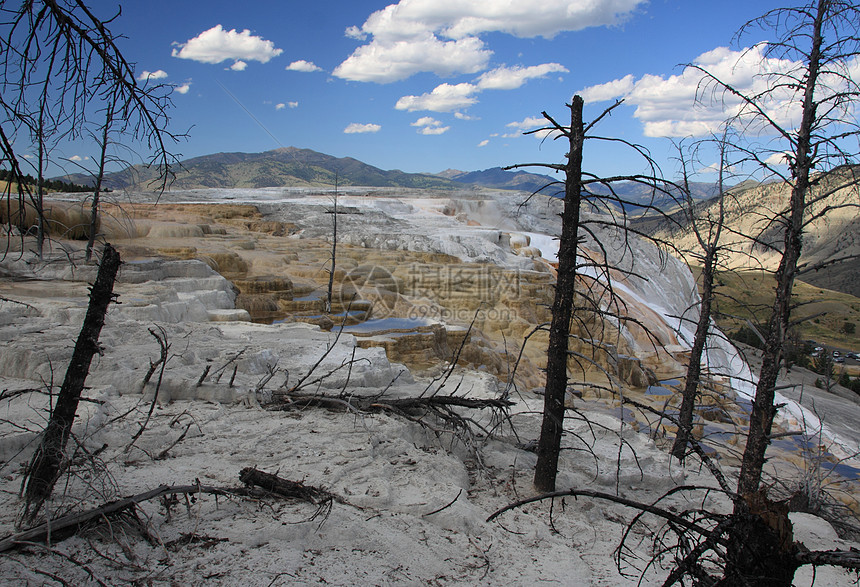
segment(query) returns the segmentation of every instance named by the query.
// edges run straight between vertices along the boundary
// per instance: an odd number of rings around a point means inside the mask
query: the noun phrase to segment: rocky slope
[[[812,194],[805,228],[801,262],[806,269],[798,276],[801,280],[814,285],[860,296],[860,231],[860,194],[857,186],[835,190],[857,169],[848,169],[837,175],[824,178]],[[723,260],[726,266],[737,269],[774,269],[778,266],[782,244],[780,240],[780,218],[788,203],[789,191],[785,184],[771,183],[730,194],[725,200],[727,228],[724,232],[724,246]],[[660,237],[671,241],[682,250],[695,250],[697,246],[693,233],[687,228],[669,228],[668,223],[652,222],[643,224]],[[698,206],[697,210],[701,217],[716,217],[717,202],[709,201]]]
[[[523,337],[548,318],[559,201],[534,201],[523,208],[514,194],[451,198],[449,194],[357,189],[340,192],[333,313],[325,314],[333,208],[331,191],[273,190],[203,190],[169,194],[156,206],[152,194],[134,194],[112,204],[102,229],[126,260],[102,338],[106,353],[95,362],[75,433],[77,457],[62,494],[49,506],[51,513],[88,507],[167,483],[236,484],[237,470],[251,465],[328,489],[339,499],[317,517],[311,504],[200,497],[187,503],[153,502],[142,507],[145,526],[124,519],[65,542],[0,558],[0,577],[9,582],[38,582],[48,573],[87,581],[86,569],[107,584],[135,581],[266,585],[296,583],[532,584],[547,579],[578,585],[638,584],[639,572],[626,565],[633,578],[618,575],[611,555],[631,516],[618,505],[580,500],[572,507],[530,506],[493,525],[484,521],[491,512],[529,493],[534,454],[528,450],[540,427],[542,334],[533,334],[513,375]],[[601,337],[590,361],[572,360],[573,393],[559,483],[654,501],[680,484],[714,486],[695,462],[679,468],[661,449],[673,432],[663,419],[619,405],[620,394],[670,410],[689,343],[681,316],[690,316],[696,287],[686,266],[645,243],[594,224],[595,237],[584,244],[593,260],[608,259],[616,297],[597,302],[637,320],[582,321],[579,339]],[[0,488],[10,496],[0,508],[0,525],[10,532],[18,512],[21,471],[51,398],[37,391],[55,381],[69,357],[95,268],[81,262],[81,241],[56,241],[45,263],[33,258],[27,238],[14,237],[0,267],[0,380],[5,417],[0,424]],[[820,450],[815,415],[795,408],[783,411],[775,433],[786,432],[767,469],[787,493],[806,483],[812,445],[842,500],[853,504],[853,490],[840,475],[857,472],[844,449],[857,438],[826,430]],[[715,340],[709,364],[713,382],[697,418],[697,432],[731,477],[742,430],[745,363]],[[471,398],[509,398],[516,402],[508,415],[468,414],[475,434],[450,434],[435,420],[422,423],[395,413],[368,413],[348,408],[353,395],[380,394],[396,398],[450,393]],[[277,413],[258,408],[316,368],[321,375],[308,389],[333,395],[347,411],[306,408]],[[794,514],[796,538],[820,548],[843,546],[828,525],[810,515]],[[143,380],[160,351],[155,333],[166,337],[171,349],[163,377]],[[53,201],[51,209],[70,227],[82,219],[78,203]],[[653,548],[645,527],[638,527],[631,554],[647,561]],[[590,269],[581,282],[600,294],[606,277]],[[689,506],[689,493],[673,493],[662,503],[671,510]],[[716,491],[695,501],[716,509],[731,507]],[[666,569],[654,566],[639,584],[662,585]],[[847,575],[820,571],[816,581],[847,585]],[[156,386],[160,402],[147,417]],[[134,447],[128,440],[145,427]]]

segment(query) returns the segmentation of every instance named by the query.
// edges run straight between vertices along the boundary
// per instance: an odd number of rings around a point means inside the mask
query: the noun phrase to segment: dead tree
[[[746,94],[700,66],[689,66],[704,73],[703,89],[719,92],[723,100],[735,103],[737,114],[730,121],[740,133],[733,147],[772,178],[778,178],[791,188],[788,206],[774,218],[781,235],[780,260],[774,276],[775,296],[766,330],[761,367],[753,401],[729,535],[731,546],[726,553],[723,585],[759,584],[762,576],[773,577],[772,585],[790,585],[795,567],[790,560],[798,555],[791,540],[791,526],[786,513],[763,494],[760,485],[774,418],[776,414],[775,396],[777,376],[784,361],[783,351],[791,322],[793,286],[799,270],[804,230],[810,221],[833,208],[825,205],[819,213],[810,214],[811,204],[824,201],[837,191],[857,185],[859,178],[851,165],[858,160],[860,132],[856,107],[860,94],[860,86],[849,70],[860,54],[860,5],[840,0],[811,0],[797,7],[775,9],[743,26],[741,34],[752,28],[767,30],[777,38],[763,46],[765,57],[778,58],[789,68],[763,71],[759,76],[767,82],[765,91]],[[783,123],[772,109],[775,103],[792,105],[793,122]],[[775,155],[782,155],[788,164],[788,174],[772,163]],[[775,137],[763,148],[761,136]]]
[[[100,202],[106,170],[106,166],[108,162],[108,150],[111,128],[114,122],[115,103],[109,100],[105,106],[105,119],[101,129],[102,133],[99,143],[100,149],[92,200],[91,205],[88,240],[86,250],[86,261],[90,262],[100,224]]]
[[[605,110],[593,121],[587,124],[583,120],[583,99],[577,94],[568,106],[571,118],[569,126],[560,125],[547,112],[542,113],[548,123],[547,127],[529,132],[546,132],[567,140],[566,164],[535,163],[512,165],[504,169],[538,166],[564,173],[562,225],[559,243],[558,266],[547,353],[546,382],[541,431],[538,442],[534,484],[539,491],[554,491],[564,428],[565,405],[568,388],[568,366],[570,360],[595,364],[595,359],[570,351],[571,321],[579,321],[587,331],[592,328],[583,321],[581,315],[589,315],[601,321],[636,322],[635,318],[627,316],[613,289],[605,249],[602,262],[585,253],[579,261],[580,246],[589,236],[602,248],[596,230],[607,227],[622,231],[626,240],[633,231],[626,222],[626,209],[633,204],[645,209],[658,210],[651,203],[634,204],[618,196],[613,187],[616,182],[626,181],[647,185],[652,191],[652,201],[657,193],[667,196],[669,192],[657,174],[652,161],[640,147],[621,141],[643,155],[654,172],[650,175],[635,175],[604,178],[583,171],[582,162],[585,139],[612,140],[604,137],[588,136],[587,132],[619,105],[620,101]],[[606,219],[582,220],[581,215],[585,207],[608,214]],[[594,349],[599,349],[603,345],[602,333],[595,333],[589,338]],[[583,302],[579,308],[574,304],[577,296]]]
[[[762,73],[769,87],[756,95],[744,93],[699,66],[691,66],[703,72],[709,86],[722,92],[725,98],[739,103],[739,113],[730,121],[741,130],[748,130],[751,135],[745,144],[739,139],[734,146],[773,177],[781,178],[790,188],[789,205],[776,218],[782,237],[780,263],[774,275],[776,292],[766,333],[761,371],[756,389],[738,488],[741,497],[758,492],[772,424],[776,411],[774,403],[776,379],[783,360],[783,350],[790,324],[792,307],[791,295],[800,264],[803,232],[811,219],[808,210],[814,202],[825,200],[836,191],[855,185],[860,180],[853,171],[840,176],[838,172],[858,159],[860,130],[856,115],[856,104],[860,96],[860,87],[848,69],[860,53],[860,6],[841,0],[813,0],[798,7],[776,9],[745,25],[740,33],[755,27],[770,31],[778,37],[764,47],[766,56],[783,58],[794,65],[788,70]],[[768,109],[777,99],[781,104],[788,100],[795,107],[796,127],[781,123]],[[784,154],[788,164],[789,174],[782,173],[771,161],[774,154]],[[774,143],[765,150],[753,142],[767,132],[775,136]],[[835,178],[836,184],[819,189],[827,177]]]
[[[701,264],[699,313],[687,368],[678,419],[678,431],[671,450],[672,455],[679,460],[684,460],[692,430],[694,409],[700,393],[702,361],[711,331],[712,307],[715,295],[715,280],[720,254],[724,245],[720,242],[725,220],[724,199],[725,195],[726,151],[726,133],[716,142],[720,155],[716,217],[698,218],[689,184],[688,162],[679,146],[679,156],[683,171],[682,180],[682,199],[686,224],[694,235],[699,248],[691,253]],[[700,228],[699,223],[705,224]]]
[[[52,162],[50,158],[51,147],[60,140],[73,141],[81,138],[93,114],[110,102],[115,119],[121,119],[123,132],[127,138],[142,145],[149,152],[147,164],[158,169],[158,189],[165,189],[172,177],[171,167],[179,160],[169,150],[171,145],[183,136],[167,130],[171,87],[163,84],[148,84],[137,81],[134,66],[122,53],[110,26],[119,14],[106,19],[97,17],[82,0],[37,0],[39,1],[0,4],[0,51],[4,59],[0,79],[0,159],[12,167],[13,175],[19,179],[18,201],[13,203],[11,191],[7,194],[7,208],[14,212],[21,211],[21,219],[27,206],[35,209],[38,224],[44,228],[45,220],[40,201],[41,190],[20,188],[23,176],[18,165],[21,156],[18,145],[29,142],[38,153],[36,165],[40,178]]]
[[[89,306],[56,402],[38,448],[30,462],[25,479],[25,506],[22,519],[25,523],[30,523],[36,518],[42,506],[50,495],[57,480],[63,471],[65,448],[71,432],[81,395],[93,356],[102,350],[98,340],[109,304],[114,300],[113,287],[117,272],[121,263],[119,254],[110,245],[106,244],[96,280],[91,289]]]
[[[333,204],[333,208],[331,212],[332,216],[332,247],[330,261],[329,276],[326,301],[325,309],[326,313],[331,313],[332,309],[332,302],[333,288],[336,266],[337,244],[338,237],[337,230],[338,204],[338,175],[336,172],[335,177],[335,187],[332,199]]]
[[[565,189],[561,236],[558,257],[559,261],[558,274],[553,304],[547,355],[546,380],[542,426],[538,444],[534,483],[537,489],[551,492],[555,487],[561,443],[567,386],[568,343],[576,280],[576,257],[579,240],[579,222],[582,188],[582,162],[584,138],[583,101],[580,96],[574,96],[570,106],[571,118],[570,127],[564,131],[569,139],[570,149],[565,167]]]

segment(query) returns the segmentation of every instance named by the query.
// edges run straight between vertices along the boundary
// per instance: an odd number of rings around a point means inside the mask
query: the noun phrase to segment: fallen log
[[[285,479],[278,476],[249,467],[240,470],[240,480],[247,485],[254,485],[266,491],[285,497],[297,498],[317,505],[331,501],[334,497],[330,492],[298,482]]]
[[[472,409],[490,409],[503,410],[516,404],[512,401],[505,399],[491,399],[469,398],[457,396],[436,396],[401,398],[383,398],[378,395],[364,396],[357,395],[341,396],[334,396],[322,394],[290,394],[277,403],[269,406],[269,410],[290,410],[298,407],[319,406],[333,408],[344,408],[364,412],[379,412],[385,410],[403,410],[452,408],[457,407]]]

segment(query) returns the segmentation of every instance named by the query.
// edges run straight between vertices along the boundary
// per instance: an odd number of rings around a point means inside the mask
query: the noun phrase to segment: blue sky
[[[135,63],[140,78],[173,85],[172,129],[191,132],[189,139],[176,146],[184,158],[224,151],[258,152],[285,146],[308,148],[338,156],[351,156],[381,168],[433,173],[448,168],[474,170],[525,162],[562,160],[564,144],[523,135],[544,110],[564,121],[567,103],[575,92],[586,96],[586,118],[595,117],[618,96],[627,99],[599,128],[600,133],[646,144],[670,176],[674,168],[668,139],[707,133],[724,116],[721,110],[693,106],[696,80],[682,74],[679,64],[698,60],[718,69],[738,60],[734,50],[764,39],[752,36],[733,44],[733,34],[744,22],[783,3],[757,0],[401,0],[399,4],[360,0],[286,0],[222,1],[151,0],[125,3],[111,30],[127,37],[120,43],[128,59]],[[587,154],[586,165],[600,174],[641,172],[642,164],[631,155],[597,148]],[[117,3],[99,0],[90,3],[96,14],[108,19],[117,9]],[[64,146],[65,157],[92,157],[85,145]]]

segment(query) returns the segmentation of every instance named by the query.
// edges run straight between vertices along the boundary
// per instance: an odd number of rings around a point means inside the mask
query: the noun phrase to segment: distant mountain
[[[563,191],[563,176],[542,175],[523,171],[505,171],[499,167],[471,172],[449,169],[437,174],[423,173],[408,173],[398,170],[383,170],[350,157],[339,158],[307,149],[287,147],[259,153],[219,153],[192,158],[184,161],[175,169],[176,177],[170,189],[300,187],[332,187],[336,180],[340,186],[390,187],[454,190],[469,186],[484,188],[522,191],[530,193],[540,190],[543,195],[560,196]],[[149,189],[156,178],[155,170],[140,165],[106,176],[104,186],[111,189]],[[620,197],[640,204],[652,201],[652,196],[648,188],[632,182],[620,182],[613,187]],[[716,187],[710,184],[693,184],[694,195],[703,198],[713,196]],[[61,177],[65,181],[92,185],[92,177],[82,174],[73,174]],[[603,187],[595,186],[595,191],[609,193]]]
[[[446,189],[456,189],[459,185],[444,178],[429,174],[406,173],[399,170],[386,171],[349,157],[339,158],[307,149],[288,147],[260,153],[219,153],[197,157],[183,161],[176,171],[176,177],[171,189],[298,187],[334,186],[336,178],[340,186],[394,187]],[[145,189],[156,177],[155,171],[141,166],[135,166],[127,170],[111,174],[106,179],[106,186],[112,189],[130,188]],[[92,183],[92,178],[78,173],[63,178],[80,183]]]
[[[531,193],[540,190],[542,194],[552,196],[563,196],[563,175],[552,176],[519,171],[507,171],[497,167],[481,171],[465,172],[449,169],[437,175],[462,183],[478,185],[484,187],[526,191]],[[666,207],[674,204],[672,198],[662,193],[655,193],[648,186],[632,181],[621,181],[613,184],[612,189],[618,197],[629,202],[642,205],[652,204],[659,207]],[[717,194],[717,184],[690,182],[690,189],[694,199],[698,200],[709,199]],[[594,184],[589,188],[593,193],[607,195],[611,193],[608,187]]]
[[[471,184],[489,188],[515,190],[534,192],[558,180],[549,176],[520,171],[506,171],[499,167],[495,167],[481,171],[466,172],[454,170],[446,170],[438,175],[463,184]],[[556,190],[550,189],[547,195],[553,195]]]

